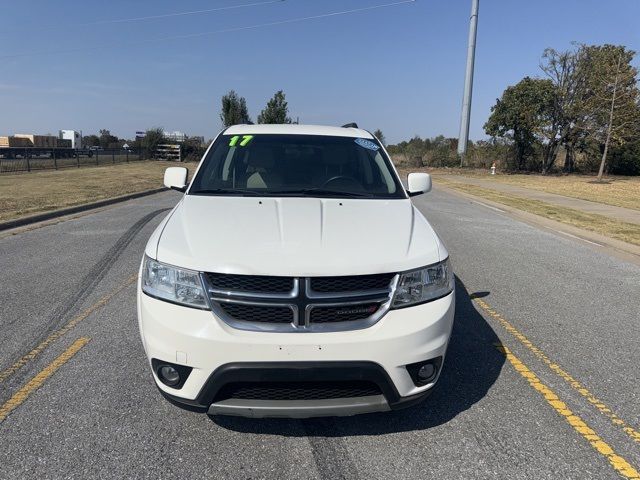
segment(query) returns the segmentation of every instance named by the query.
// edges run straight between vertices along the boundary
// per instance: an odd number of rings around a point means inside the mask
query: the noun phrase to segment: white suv
[[[354,126],[328,127],[293,125],[244,125],[230,127],[219,134],[207,151],[189,185],[185,168],[170,167],[165,174],[165,186],[186,193],[149,239],[142,262],[138,287],[138,315],[140,332],[157,386],[172,403],[213,414],[264,417],[300,417],[347,415],[387,410],[413,405],[429,395],[441,371],[453,323],[455,299],[454,278],[446,248],[422,214],[412,204],[410,197],[431,190],[431,178],[425,173],[410,174],[406,191],[383,146],[373,135]]]

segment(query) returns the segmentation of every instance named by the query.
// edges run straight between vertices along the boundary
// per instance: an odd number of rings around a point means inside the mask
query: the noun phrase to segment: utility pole
[[[460,129],[458,147],[458,153],[460,157],[460,166],[462,167],[464,163],[464,158],[467,152],[467,146],[469,134],[469,130],[473,84],[476,40],[479,4],[479,0],[472,0],[472,5],[470,21],[468,44],[468,48],[464,89]]]

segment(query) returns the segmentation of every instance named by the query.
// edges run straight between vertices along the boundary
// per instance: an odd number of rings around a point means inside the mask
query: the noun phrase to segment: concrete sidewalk
[[[435,180],[440,177],[452,182],[463,183],[493,190],[507,194],[527,198],[592,214],[596,214],[629,223],[640,224],[640,210],[636,210],[599,203],[526,188],[502,183],[495,181],[490,178],[485,179],[479,178],[466,177],[461,175],[436,175]]]

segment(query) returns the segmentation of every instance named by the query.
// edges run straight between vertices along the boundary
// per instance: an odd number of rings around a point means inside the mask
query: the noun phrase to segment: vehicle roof
[[[310,135],[336,136],[343,137],[364,138],[371,139],[374,137],[368,132],[359,128],[327,126],[290,124],[260,124],[256,125],[233,125],[223,132],[227,135],[262,134],[287,134]]]

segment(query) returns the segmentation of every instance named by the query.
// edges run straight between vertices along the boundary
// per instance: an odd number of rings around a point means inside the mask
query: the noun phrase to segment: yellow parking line
[[[91,340],[86,337],[80,337],[66,350],[52,362],[43,369],[24,386],[19,390],[6,402],[0,408],[0,423],[2,423],[12,411],[18,407],[50,377],[64,364],[69,360],[84,346]]]
[[[509,332],[555,373],[564,380],[600,412],[610,420],[612,424],[621,429],[634,441],[640,443],[640,432],[629,425],[616,414],[601,400],[592,393],[583,385],[556,363],[550,360],[548,356],[539,348],[534,345],[526,336],[519,331],[508,321],[481,299],[475,298],[475,302],[490,316],[496,320]]]
[[[538,377],[525,365],[506,347],[498,344],[497,348],[504,353],[507,359],[512,365],[518,373],[524,377],[532,387],[544,397],[548,404],[552,406],[556,412],[562,416],[573,429],[589,442],[594,449],[600,454],[605,457],[614,469],[626,479],[635,480],[640,479],[640,473],[622,457],[616,454],[610,445],[609,445],[577,415],[572,412],[568,407],[549,387],[542,383]]]
[[[3,382],[25,365],[34,359],[52,343],[65,334],[74,327],[81,321],[100,308],[104,306],[116,295],[124,289],[136,281],[137,277],[137,273],[130,277],[120,286],[100,299],[95,303],[76,316],[60,329],[51,334],[37,346],[19,359],[12,365],[6,369],[0,372],[0,383]]]

